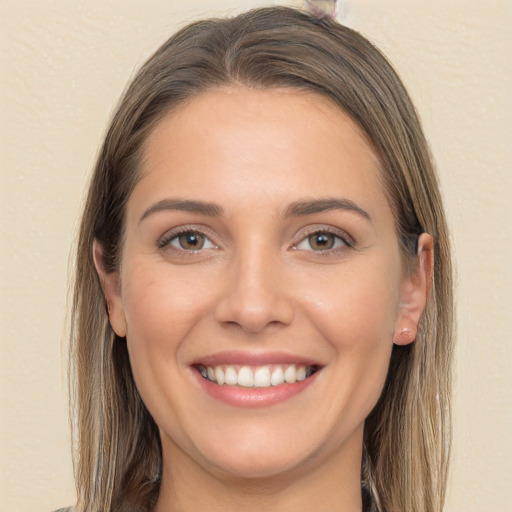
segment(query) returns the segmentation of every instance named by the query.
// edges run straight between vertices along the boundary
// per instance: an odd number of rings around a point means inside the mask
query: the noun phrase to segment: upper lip
[[[216,366],[221,365],[236,365],[259,366],[275,364],[295,364],[307,366],[324,366],[312,358],[285,352],[274,351],[270,352],[253,352],[247,351],[233,350],[231,351],[224,351],[202,357],[193,361],[192,365]]]

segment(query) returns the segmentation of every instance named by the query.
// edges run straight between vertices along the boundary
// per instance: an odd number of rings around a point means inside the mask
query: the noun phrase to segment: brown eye
[[[195,232],[187,232],[181,234],[174,239],[171,243],[171,245],[178,246],[182,249],[189,251],[195,251],[199,250],[203,248],[205,244],[205,236],[199,233]]]
[[[332,252],[345,247],[352,247],[353,245],[348,239],[341,234],[337,234],[326,231],[319,230],[308,235],[297,244],[295,248],[303,251],[324,252]]]
[[[157,243],[157,247],[162,250],[171,249],[176,252],[187,253],[195,253],[210,249],[218,249],[218,247],[209,237],[199,230],[192,229],[188,230],[177,228],[166,233]]]
[[[320,233],[315,233],[309,236],[307,239],[311,248],[315,251],[320,251],[332,249],[335,245],[336,241],[336,236],[330,233],[326,233],[318,232]]]

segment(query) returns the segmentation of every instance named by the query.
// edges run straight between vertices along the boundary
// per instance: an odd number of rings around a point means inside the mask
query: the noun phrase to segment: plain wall
[[[68,427],[65,360],[61,354],[66,307],[68,254],[73,238],[85,184],[112,107],[134,71],[177,27],[205,15],[232,13],[250,7],[286,2],[227,0],[148,0],[142,1],[0,0],[0,104],[2,116],[0,139],[1,340],[0,367],[0,511],[48,511],[74,502]],[[389,56],[408,87],[420,114],[437,163],[454,244],[457,269],[458,335],[456,358],[454,448],[446,512],[510,511],[512,408],[511,370],[512,364],[512,314],[511,149],[512,3],[508,0],[448,0],[426,1],[398,0],[342,0],[340,21],[363,32]]]

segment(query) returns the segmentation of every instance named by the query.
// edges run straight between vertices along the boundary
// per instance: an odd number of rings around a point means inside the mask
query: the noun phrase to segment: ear
[[[112,272],[106,272],[104,263],[103,248],[97,240],[93,241],[93,256],[94,264],[100,280],[107,306],[109,321],[114,332],[120,337],[125,337],[127,329],[126,320],[121,295],[120,279],[118,271]]]
[[[420,317],[426,305],[428,297],[430,293],[433,275],[433,239],[431,235],[424,233],[419,236],[417,250],[416,267],[413,272],[404,277],[401,285],[400,294],[400,301],[398,314],[393,335],[393,342],[397,345],[406,345],[412,343],[416,337],[419,323]]]

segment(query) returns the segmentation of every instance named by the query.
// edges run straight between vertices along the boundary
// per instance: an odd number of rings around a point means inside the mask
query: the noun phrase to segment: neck
[[[360,478],[362,447],[362,432],[357,432],[356,436],[361,438],[361,443],[350,442],[339,448],[338,453],[315,457],[299,468],[288,471],[284,474],[253,478],[240,478],[225,474],[215,468],[207,469],[193,460],[174,445],[172,450],[168,450],[167,443],[163,440],[164,465],[160,493],[154,512],[220,512],[227,510],[240,510],[244,512],[261,512],[261,510],[272,510],[280,512],[361,512],[362,508]]]

